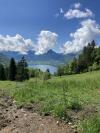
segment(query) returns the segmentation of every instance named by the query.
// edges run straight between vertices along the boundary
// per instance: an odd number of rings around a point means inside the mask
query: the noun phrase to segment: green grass
[[[54,77],[51,79],[45,82],[42,81],[38,79],[38,81],[35,80],[37,79],[31,79],[28,81],[27,81],[20,83],[13,82],[7,81],[0,81],[0,89],[7,89],[17,102],[18,105],[22,105],[28,103],[33,103],[37,105],[39,105],[40,109],[39,111],[43,113],[48,113],[55,116],[62,118],[66,117],[67,118],[69,116],[66,116],[65,111],[66,108],[70,109],[75,109],[79,110],[84,109],[85,106],[95,106],[93,107],[97,108],[98,112],[100,111],[100,71],[95,71],[97,72],[90,72],[82,74],[72,75],[60,77]],[[99,132],[94,132],[97,133]]]
[[[90,118],[91,119],[85,120],[83,121],[80,128],[82,132],[83,133],[100,133],[100,117],[97,115],[94,116]]]

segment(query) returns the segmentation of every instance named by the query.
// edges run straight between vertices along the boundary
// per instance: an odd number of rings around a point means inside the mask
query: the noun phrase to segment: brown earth
[[[6,94],[1,94],[0,92],[0,133],[73,133],[77,132],[72,130],[75,130],[73,129],[71,124],[66,124],[63,122],[59,121],[55,119],[50,116],[41,116],[37,113],[35,113],[25,109],[25,108],[18,109],[13,100]]]

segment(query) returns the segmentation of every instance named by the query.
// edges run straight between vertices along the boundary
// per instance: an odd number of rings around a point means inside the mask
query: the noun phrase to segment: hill
[[[17,83],[8,81],[0,81],[0,88],[6,90],[2,92],[12,92],[11,95],[14,99],[14,103],[16,103],[18,107],[22,109],[23,108],[32,112],[32,111],[36,113],[37,111],[41,114],[43,114],[44,118],[48,115],[49,117],[54,116],[59,118],[65,120],[66,123],[70,123],[69,126],[71,125],[71,126],[75,131],[80,133],[84,130],[84,133],[99,133],[100,129],[100,80],[99,82],[100,76],[100,71],[93,71],[95,72],[90,72],[82,74],[73,75],[67,76],[63,76],[62,78],[58,77],[54,77],[46,82],[41,82],[41,80],[39,79],[31,79],[27,81],[21,83]],[[24,129],[27,126],[23,126]],[[28,121],[29,117],[27,117]],[[67,111],[66,112],[66,113],[63,112]],[[20,117],[21,116],[17,117],[20,118]],[[65,93],[62,92],[64,91]],[[85,132],[88,131],[90,132]]]

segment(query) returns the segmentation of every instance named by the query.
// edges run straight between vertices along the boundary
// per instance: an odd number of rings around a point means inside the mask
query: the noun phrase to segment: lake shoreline
[[[54,74],[56,71],[57,73],[57,67],[50,65],[29,65],[29,68],[39,69],[43,71],[44,73],[48,68],[50,72],[52,74]]]

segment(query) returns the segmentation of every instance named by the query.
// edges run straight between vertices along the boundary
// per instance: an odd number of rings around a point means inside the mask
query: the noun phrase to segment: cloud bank
[[[36,43],[34,45],[34,42],[30,39],[26,39],[20,35],[18,34],[15,36],[8,36],[10,35],[4,36],[0,35],[0,51],[13,51],[18,52],[22,54],[27,54],[28,51],[31,50],[35,51],[36,54],[41,54],[46,53],[49,49],[54,48],[52,47],[56,44],[57,34],[49,31],[41,31],[39,35]]]
[[[33,51],[34,47],[33,43],[31,39],[24,39],[21,35],[17,34],[18,35],[11,37],[13,36],[6,35],[8,36],[4,36],[0,35],[0,51],[13,51],[18,52],[24,54],[26,54],[28,50],[29,51],[31,48]]]
[[[63,45],[61,48],[61,52],[65,54],[71,53],[75,53],[83,49],[85,45],[86,47],[89,41],[90,42],[94,39],[96,38],[94,37],[100,36],[100,27],[96,22],[95,20],[87,19],[89,20],[85,20],[81,22],[81,28],[77,29],[76,32],[70,34],[70,37],[72,37],[72,41],[68,41],[64,44]]]
[[[85,11],[82,11],[78,9],[69,9],[64,15],[64,17],[68,19],[79,18],[83,18],[92,17],[93,15],[92,11],[86,8]]]
[[[66,19],[70,19],[79,18],[77,19],[81,18],[85,18],[94,17],[94,15],[92,11],[90,9],[86,8],[83,10],[81,10],[81,5],[82,7],[81,3],[73,3],[75,4],[71,5],[71,8],[67,11],[66,12],[61,8],[60,8],[58,13],[55,14],[56,17],[60,17],[58,16],[63,15]]]
[[[36,54],[42,54],[46,53],[49,49],[51,49],[55,46],[57,38],[58,35],[55,33],[48,31],[41,31],[38,37],[37,45],[36,50]]]

